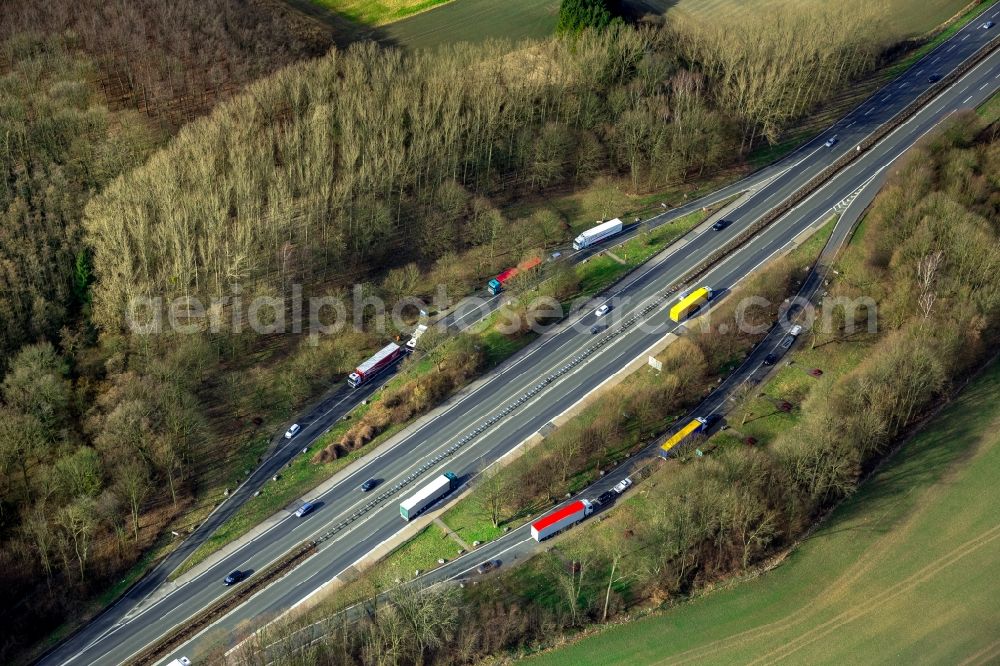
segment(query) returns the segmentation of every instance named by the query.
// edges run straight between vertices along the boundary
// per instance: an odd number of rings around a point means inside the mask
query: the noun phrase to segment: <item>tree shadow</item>
[[[402,46],[382,28],[359,24],[319,5],[311,0],[284,0],[285,4],[298,13],[322,25],[329,34],[332,44],[339,49],[345,49],[356,42],[375,41],[385,46]]]

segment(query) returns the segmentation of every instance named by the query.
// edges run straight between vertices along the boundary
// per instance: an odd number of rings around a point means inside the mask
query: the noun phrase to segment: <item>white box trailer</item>
[[[166,666],[191,666],[192,662],[186,657],[182,656],[169,662]]]
[[[587,499],[580,499],[532,523],[531,528],[531,535],[536,541],[540,541],[582,520],[593,512],[593,505]]]
[[[446,472],[436,478],[400,504],[400,513],[402,518],[408,522],[438,500],[452,491],[458,484],[458,477],[453,472]]]
[[[425,324],[419,324],[415,329],[410,338],[406,343],[406,347],[412,350],[416,348],[417,342],[422,335],[428,330],[428,326]]]
[[[620,219],[616,218],[615,219],[605,222],[585,231],[574,240],[573,245],[574,250],[580,250],[588,247],[620,233],[623,228],[623,224]]]

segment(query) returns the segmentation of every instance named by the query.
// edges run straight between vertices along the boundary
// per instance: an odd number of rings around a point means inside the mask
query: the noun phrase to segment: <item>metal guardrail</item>
[[[138,666],[155,663],[156,656],[179,644],[251,596],[286,569],[295,565],[306,556],[316,552],[318,545],[328,540],[420,478],[424,473],[465,446],[559,378],[572,370],[612,340],[623,334],[673,296],[683,285],[699,277],[773,223],[913,116],[929,102],[989,56],[1000,44],[999,34],[975,54],[927,90],[861,142],[856,150],[848,152],[811,179],[779,205],[769,211],[753,224],[686,274],[683,281],[675,283],[658,294],[644,307],[558,369],[468,432],[447,449],[426,461],[418,468],[390,489],[378,495],[328,531],[271,566],[236,593],[220,600],[195,617],[186,627],[172,631],[130,661]]]
[[[306,558],[316,552],[316,543],[311,541],[304,543],[257,574],[253,575],[233,593],[218,600],[183,624],[176,627],[125,662],[134,666],[145,666],[154,664],[172,649],[180,645],[245,601]]]
[[[687,276],[686,282],[699,277],[720,261],[788,212],[835,175],[852,163],[876,144],[912,117],[929,102],[989,56],[1000,44],[1000,34],[954,70],[930,87],[892,118],[884,123],[858,145],[858,149],[848,152],[811,179],[783,202],[771,210],[724,246],[713,253]]]

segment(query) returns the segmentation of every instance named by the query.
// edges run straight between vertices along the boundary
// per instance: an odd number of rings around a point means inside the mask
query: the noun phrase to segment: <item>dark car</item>
[[[606,491],[600,495],[597,499],[598,503],[603,506],[607,506],[614,502],[617,498],[618,494],[612,491]]]
[[[590,332],[591,334],[595,334],[599,333],[602,329],[602,327],[598,325],[595,325],[591,327]]]
[[[709,414],[703,418],[703,430],[709,430],[721,420],[721,415],[717,414]]]
[[[721,219],[712,225],[712,230],[719,231],[724,229],[731,224],[731,220]]]
[[[360,488],[364,493],[369,491],[378,485],[378,481],[373,478],[367,480],[361,484]]]
[[[496,569],[500,567],[501,561],[497,559],[489,560],[482,563],[478,566],[476,570],[478,574],[485,574]]]
[[[766,366],[771,366],[776,362],[778,358],[776,354],[772,353],[766,356],[762,364]]]
[[[941,79],[941,75],[939,74],[933,74],[928,77],[928,82],[931,83],[935,83]]]
[[[230,586],[236,584],[240,582],[246,578],[246,574],[239,570],[235,570],[225,577],[224,581],[225,585]]]
[[[312,502],[304,502],[295,512],[295,516],[300,518],[305,516],[312,512],[316,508],[316,504]]]

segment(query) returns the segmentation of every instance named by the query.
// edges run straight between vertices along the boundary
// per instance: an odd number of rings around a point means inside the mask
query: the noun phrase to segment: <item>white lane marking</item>
[[[516,542],[510,546],[492,556],[490,559],[499,559],[500,556],[514,548],[522,545],[532,540],[533,538],[529,537],[520,541]],[[467,569],[445,580],[450,581],[460,577],[479,566],[478,563]]]
[[[937,58],[936,56],[932,62],[931,60],[932,64],[938,62],[940,59],[939,55]]]
[[[989,84],[988,83],[984,83],[979,89],[981,91],[986,88]]]
[[[852,122],[847,125],[846,125],[845,129],[850,127],[854,125],[855,123],[855,121],[852,121]]]
[[[107,631],[104,633],[102,637],[112,633],[114,633],[123,626],[124,626],[130,622],[130,621],[135,619],[134,617],[132,618],[130,618],[123,623],[115,626],[111,628]],[[84,650],[82,650],[68,660],[69,661],[71,661],[76,658],[86,650],[88,648],[84,648]],[[91,647],[99,641],[101,637],[99,637],[99,638],[92,642],[89,647]],[[898,155],[891,160],[890,159],[888,163],[890,163],[896,159],[897,157],[898,159]],[[887,139],[889,138],[887,136],[886,138],[879,142],[880,143],[881,143]],[[906,150],[908,149],[908,147],[903,149],[900,154]],[[972,72],[970,72],[965,76],[968,76],[972,74]],[[190,582],[192,582],[201,576],[199,576],[197,577]],[[800,205],[795,207],[795,208],[799,208],[802,204],[800,203]],[[929,129],[928,132],[932,130],[933,128],[933,127]],[[154,606],[158,604],[159,602],[158,600],[157,604],[154,604]],[[1000,74],[998,74],[998,77],[1000,77]],[[813,198],[811,195],[809,198]],[[168,594],[167,596],[169,597],[170,595]],[[725,263],[729,263],[727,262],[722,262]],[[748,246],[744,246],[744,248],[746,247]],[[164,599],[166,598],[168,597],[164,597]],[[144,613],[140,613],[140,615],[142,614]],[[200,637],[200,633],[199,632],[199,635]],[[975,68],[978,69],[978,68],[979,67]],[[971,99],[971,98],[972,97],[968,98]],[[867,115],[867,114],[868,113],[864,114]],[[806,202],[804,202],[801,203],[805,203]],[[349,529],[348,532],[350,532]],[[147,609],[145,610],[150,610],[148,609]],[[203,633],[205,632],[200,632]]]
[[[962,39],[961,41],[964,41],[969,38],[970,35],[968,34],[966,34]]]
[[[891,97],[891,95],[886,95],[882,100],[882,102],[888,101]]]
[[[786,244],[783,244],[782,247],[777,250],[769,256],[763,260],[752,269],[746,273],[740,281],[744,279],[754,272],[754,270],[767,261],[775,254],[783,249]],[[496,554],[493,558],[496,558],[512,549],[525,543],[530,541],[530,537],[515,543]],[[874,179],[877,174],[883,170],[893,161],[898,157],[898,155],[895,157],[876,171],[876,174],[871,177],[866,182],[862,187],[862,189],[869,183]],[[458,577],[463,575],[474,568],[470,566],[470,568],[463,571],[447,580],[453,580]],[[899,154],[900,154],[909,148],[905,147]],[[933,129],[933,127],[926,131],[925,134]],[[471,552],[466,556],[471,556],[472,554]],[[433,572],[428,572],[427,576],[428,575]],[[310,576],[310,579],[316,576]],[[479,566],[477,564],[473,566]],[[204,631],[200,632],[204,634]],[[728,263],[727,261],[723,263]],[[718,267],[715,268],[718,269]]]
[[[972,98],[971,94],[970,96],[965,99],[962,103],[963,104],[967,104]]]
[[[950,52],[955,49],[955,45],[952,45],[951,47],[946,50],[946,52]]]
[[[873,109],[870,109],[866,111],[864,115],[867,116],[870,114]]]
[[[915,74],[917,76],[919,76],[923,71],[922,67],[921,69],[916,71]]]
[[[738,255],[741,254],[743,250],[747,249],[750,245],[745,245],[744,247],[738,248],[736,252],[725,260],[718,266],[715,268],[717,269],[722,266],[726,264],[731,260],[735,258],[737,254]],[[570,336],[570,339],[566,341],[562,344],[558,345],[558,347],[562,347],[568,342],[573,341],[577,341],[580,339],[575,336]],[[644,275],[649,272],[653,270],[657,270],[658,266],[650,266],[646,269],[648,270],[643,271],[642,275]],[[612,347],[617,346],[617,344],[621,342],[626,336],[621,336],[623,337],[618,340],[617,340],[606,348],[606,349]],[[637,306],[634,306],[633,309],[641,309],[643,303],[641,303]],[[879,142],[880,144],[887,140],[888,140],[889,137],[885,137]],[[448,441],[446,441],[438,448],[442,448],[447,445]],[[649,297],[649,299],[643,299],[643,301],[649,300],[650,299],[655,298],[655,293],[654,295]],[[351,533],[351,530],[347,530],[344,535],[345,536],[346,536]],[[484,436],[491,434],[496,431],[491,429],[491,432],[486,433]],[[799,161],[801,162],[809,158],[808,154],[806,157]],[[537,397],[536,399],[529,402],[529,404],[536,402],[538,399]],[[816,152],[818,152],[819,148],[815,149],[810,155]],[[917,118],[920,114],[916,114],[912,120]],[[797,205],[795,208],[799,208],[804,202],[801,202],[798,207]],[[970,76],[973,72],[969,72],[966,76],[966,77]],[[585,316],[589,315],[589,312],[585,312],[583,316]],[[430,456],[434,456],[434,452],[431,452]],[[340,538],[338,538],[334,540],[335,542],[340,540]],[[560,362],[557,362],[555,366],[554,364],[552,367],[556,367],[556,365]],[[813,198],[814,197],[810,196],[809,199]],[[357,504],[361,504],[360,500]],[[669,254],[674,254],[674,251]],[[560,381],[561,382],[557,382],[557,384],[562,382]],[[816,194],[815,192],[814,195]]]

